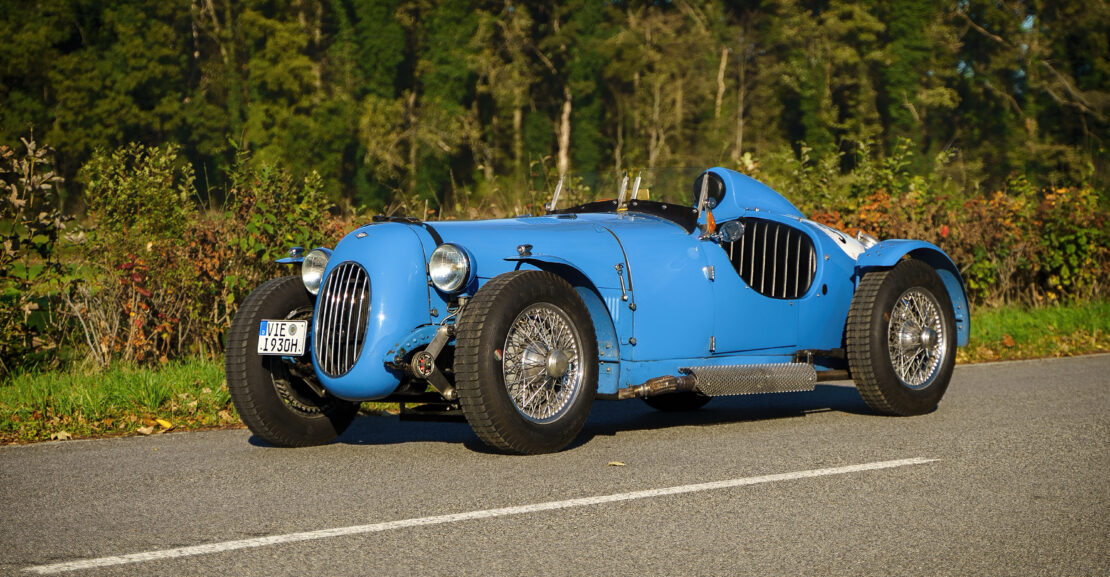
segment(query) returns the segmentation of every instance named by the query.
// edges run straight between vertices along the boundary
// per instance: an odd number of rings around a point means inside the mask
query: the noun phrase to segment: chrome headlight
[[[325,268],[331,256],[332,251],[325,248],[317,248],[308,252],[302,263],[302,279],[306,289],[312,294],[317,294],[320,288]]]
[[[464,288],[469,280],[471,269],[470,259],[465,250],[456,245],[447,243],[441,245],[434,250],[429,260],[428,266],[430,279],[436,288],[446,293],[454,293]]]

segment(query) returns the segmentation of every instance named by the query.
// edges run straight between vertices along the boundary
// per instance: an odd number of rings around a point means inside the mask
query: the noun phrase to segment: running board
[[[679,369],[682,373],[692,376],[695,382],[694,389],[707,396],[723,396],[753,394],[812,391],[816,387],[817,373],[812,365],[804,363],[783,363],[781,364],[762,364],[690,367]]]

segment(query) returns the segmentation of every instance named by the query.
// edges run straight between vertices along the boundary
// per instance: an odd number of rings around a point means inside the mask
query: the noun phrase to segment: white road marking
[[[155,561],[344,536],[381,532],[412,527],[442,524],[515,515],[698,492],[793,480],[901,467],[934,462],[938,459],[912,458],[742,478],[630,492],[459,513],[286,534],[105,557],[28,567],[23,571],[40,574],[49,574],[151,561]]]

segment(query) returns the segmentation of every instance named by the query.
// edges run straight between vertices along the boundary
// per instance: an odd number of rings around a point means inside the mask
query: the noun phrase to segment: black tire
[[[578,435],[586,420],[597,389],[597,349],[595,332],[587,309],[573,288],[559,276],[541,271],[514,271],[497,276],[484,285],[469,302],[458,323],[454,366],[458,396],[464,415],[479,438],[491,447],[508,453],[537,454],[562,450]],[[546,330],[542,322],[548,322],[563,346],[548,348],[524,333],[524,329]],[[540,391],[550,393],[555,398],[534,404],[529,403]],[[529,386],[528,379],[538,379],[543,385],[539,387]],[[551,371],[561,371],[554,378]]]
[[[923,414],[934,410],[948,386],[954,366],[956,341],[954,311],[948,294],[936,272],[923,261],[903,260],[891,269],[869,272],[863,276],[852,300],[846,327],[846,343],[851,374],[863,399],[875,411],[881,414],[903,416]]]
[[[305,378],[311,378],[312,368],[308,353],[299,359],[298,367],[292,367],[280,357],[256,354],[259,322],[265,319],[311,319],[313,301],[299,277],[290,276],[267,281],[254,290],[241,305],[228,333],[225,360],[226,377],[231,399],[242,420],[257,437],[270,444],[285,447],[321,445],[332,441],[348,427],[358,411],[359,403],[344,401],[329,395],[321,398],[306,382]]]
[[[708,403],[713,398],[693,391],[680,392],[649,397],[641,399],[647,404],[654,409],[666,412],[678,412],[691,411],[699,409]]]

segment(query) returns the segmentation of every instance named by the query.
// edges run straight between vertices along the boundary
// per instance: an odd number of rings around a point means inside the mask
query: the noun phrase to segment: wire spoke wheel
[[[566,313],[558,307],[548,303],[538,303],[527,308],[518,315],[511,325],[503,346],[503,376],[506,389],[517,410],[528,420],[538,423],[550,422],[559,418],[565,413],[580,390],[582,381],[579,353],[579,340]]]
[[[490,447],[510,453],[535,454],[558,451],[570,444],[582,429],[596,394],[598,365],[596,337],[590,315],[581,297],[566,280],[550,272],[520,269],[499,275],[482,286],[468,304],[458,323],[454,362],[456,386],[462,411],[478,437]]]
[[[927,385],[943,363],[946,352],[946,343],[940,306],[931,294],[919,288],[915,287],[906,291],[900,296],[891,313],[888,331],[888,348],[892,365],[899,379],[908,387],[917,389]]]
[[[864,274],[853,298],[846,325],[845,337],[850,370],[863,399],[876,412],[889,415],[918,415],[934,410],[948,386],[954,368],[956,336],[954,309],[946,288],[935,270],[923,261],[905,259],[890,269],[874,271]]]

